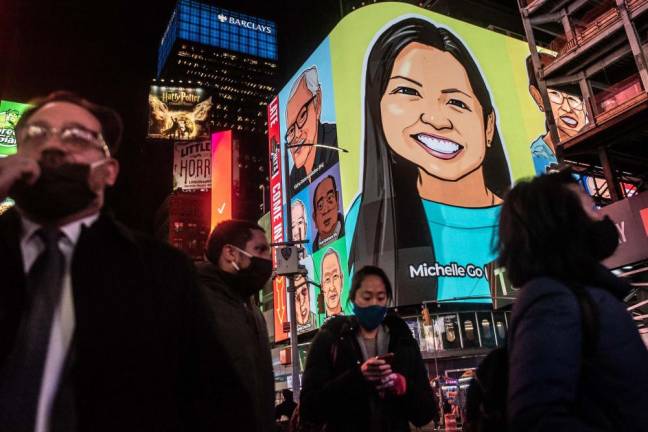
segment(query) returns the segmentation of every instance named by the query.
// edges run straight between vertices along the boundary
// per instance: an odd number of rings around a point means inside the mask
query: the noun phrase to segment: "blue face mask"
[[[360,307],[354,303],[353,306],[353,311],[355,315],[358,319],[362,327],[367,330],[371,331],[378,327],[383,321],[387,313],[387,307],[385,306],[376,305],[365,307]]]

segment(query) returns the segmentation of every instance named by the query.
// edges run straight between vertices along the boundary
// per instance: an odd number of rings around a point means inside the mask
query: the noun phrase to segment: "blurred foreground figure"
[[[541,176],[515,186],[506,197],[502,210],[499,237],[500,261],[506,268],[511,282],[521,290],[513,308],[508,350],[509,375],[507,410],[511,431],[648,431],[648,353],[638,333],[636,325],[621,301],[631,288],[599,263],[613,254],[618,245],[618,231],[611,220],[598,214],[590,197],[581,192],[569,171]]]
[[[391,285],[385,273],[378,267],[366,266],[354,274],[349,296],[355,316],[351,317],[340,315],[330,318],[319,331],[312,343],[305,367],[300,405],[300,430],[314,430],[313,425],[325,426],[327,432],[343,431],[356,432],[399,432],[410,431],[408,421],[419,427],[428,423],[436,416],[437,407],[421,356],[420,349],[406,323],[395,314],[388,314],[387,306],[392,297]]]
[[[208,395],[209,399],[201,407],[201,412],[211,416],[213,423],[200,430],[223,431],[261,432],[274,431],[274,379],[266,323],[259,309],[251,299],[259,292],[270,278],[272,271],[270,248],[263,229],[255,223],[238,220],[229,220],[220,223],[215,227],[208,240],[205,254],[208,261],[198,267],[199,276],[207,298],[207,303],[210,313],[207,341],[202,347],[206,350],[205,358],[210,359],[200,364],[206,375],[213,374],[215,387]]]
[[[10,195],[17,205],[0,217],[0,429],[8,432],[143,431],[184,431],[183,412],[193,394],[187,386],[194,368],[189,364],[195,339],[191,332],[198,317],[198,289],[190,261],[178,251],[128,230],[103,210],[105,189],[115,184],[120,166],[112,156],[116,150],[122,130],[120,117],[113,111],[86,101],[71,93],[57,92],[38,102],[23,115],[16,127],[18,154],[0,160],[0,201]]]

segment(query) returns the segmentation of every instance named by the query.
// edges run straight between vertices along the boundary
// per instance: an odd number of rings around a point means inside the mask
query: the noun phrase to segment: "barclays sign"
[[[217,16],[218,20],[222,23],[227,23],[241,27],[247,28],[253,30],[268,34],[272,34],[272,27],[266,25],[262,25],[246,20],[226,15],[222,13]]]

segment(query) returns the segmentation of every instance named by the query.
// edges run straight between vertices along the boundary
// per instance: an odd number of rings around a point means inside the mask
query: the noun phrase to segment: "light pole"
[[[299,399],[301,385],[299,375],[300,367],[298,345],[298,337],[296,317],[294,274],[287,277],[287,287],[289,310],[292,375],[293,389],[294,398]],[[337,151],[348,152],[348,150],[335,146],[323,144],[296,144],[292,145],[287,143],[285,145],[283,171],[286,186],[287,208],[286,206],[287,223],[288,227],[287,232],[287,244],[291,246],[304,241],[294,242],[292,238],[292,228],[291,205],[290,199],[292,195],[289,172],[289,162],[288,153],[291,148],[304,147],[314,147]]]

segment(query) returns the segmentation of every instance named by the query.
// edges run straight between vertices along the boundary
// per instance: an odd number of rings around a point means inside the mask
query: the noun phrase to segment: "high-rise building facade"
[[[158,80],[165,83],[201,86],[214,97],[213,129],[231,129],[237,131],[265,134],[265,105],[276,91],[277,59],[277,49],[276,26],[274,22],[241,14],[192,0],[180,0],[177,5],[162,39],[158,57]]]
[[[212,107],[209,121],[210,131],[232,130],[238,147],[238,160],[234,161],[234,167],[240,181],[234,186],[234,198],[237,208],[234,217],[258,218],[265,188],[261,187],[267,180],[266,107],[276,89],[278,51],[276,24],[271,21],[231,11],[193,0],[179,0],[159,45],[156,85],[195,87],[203,88],[212,98]]]

